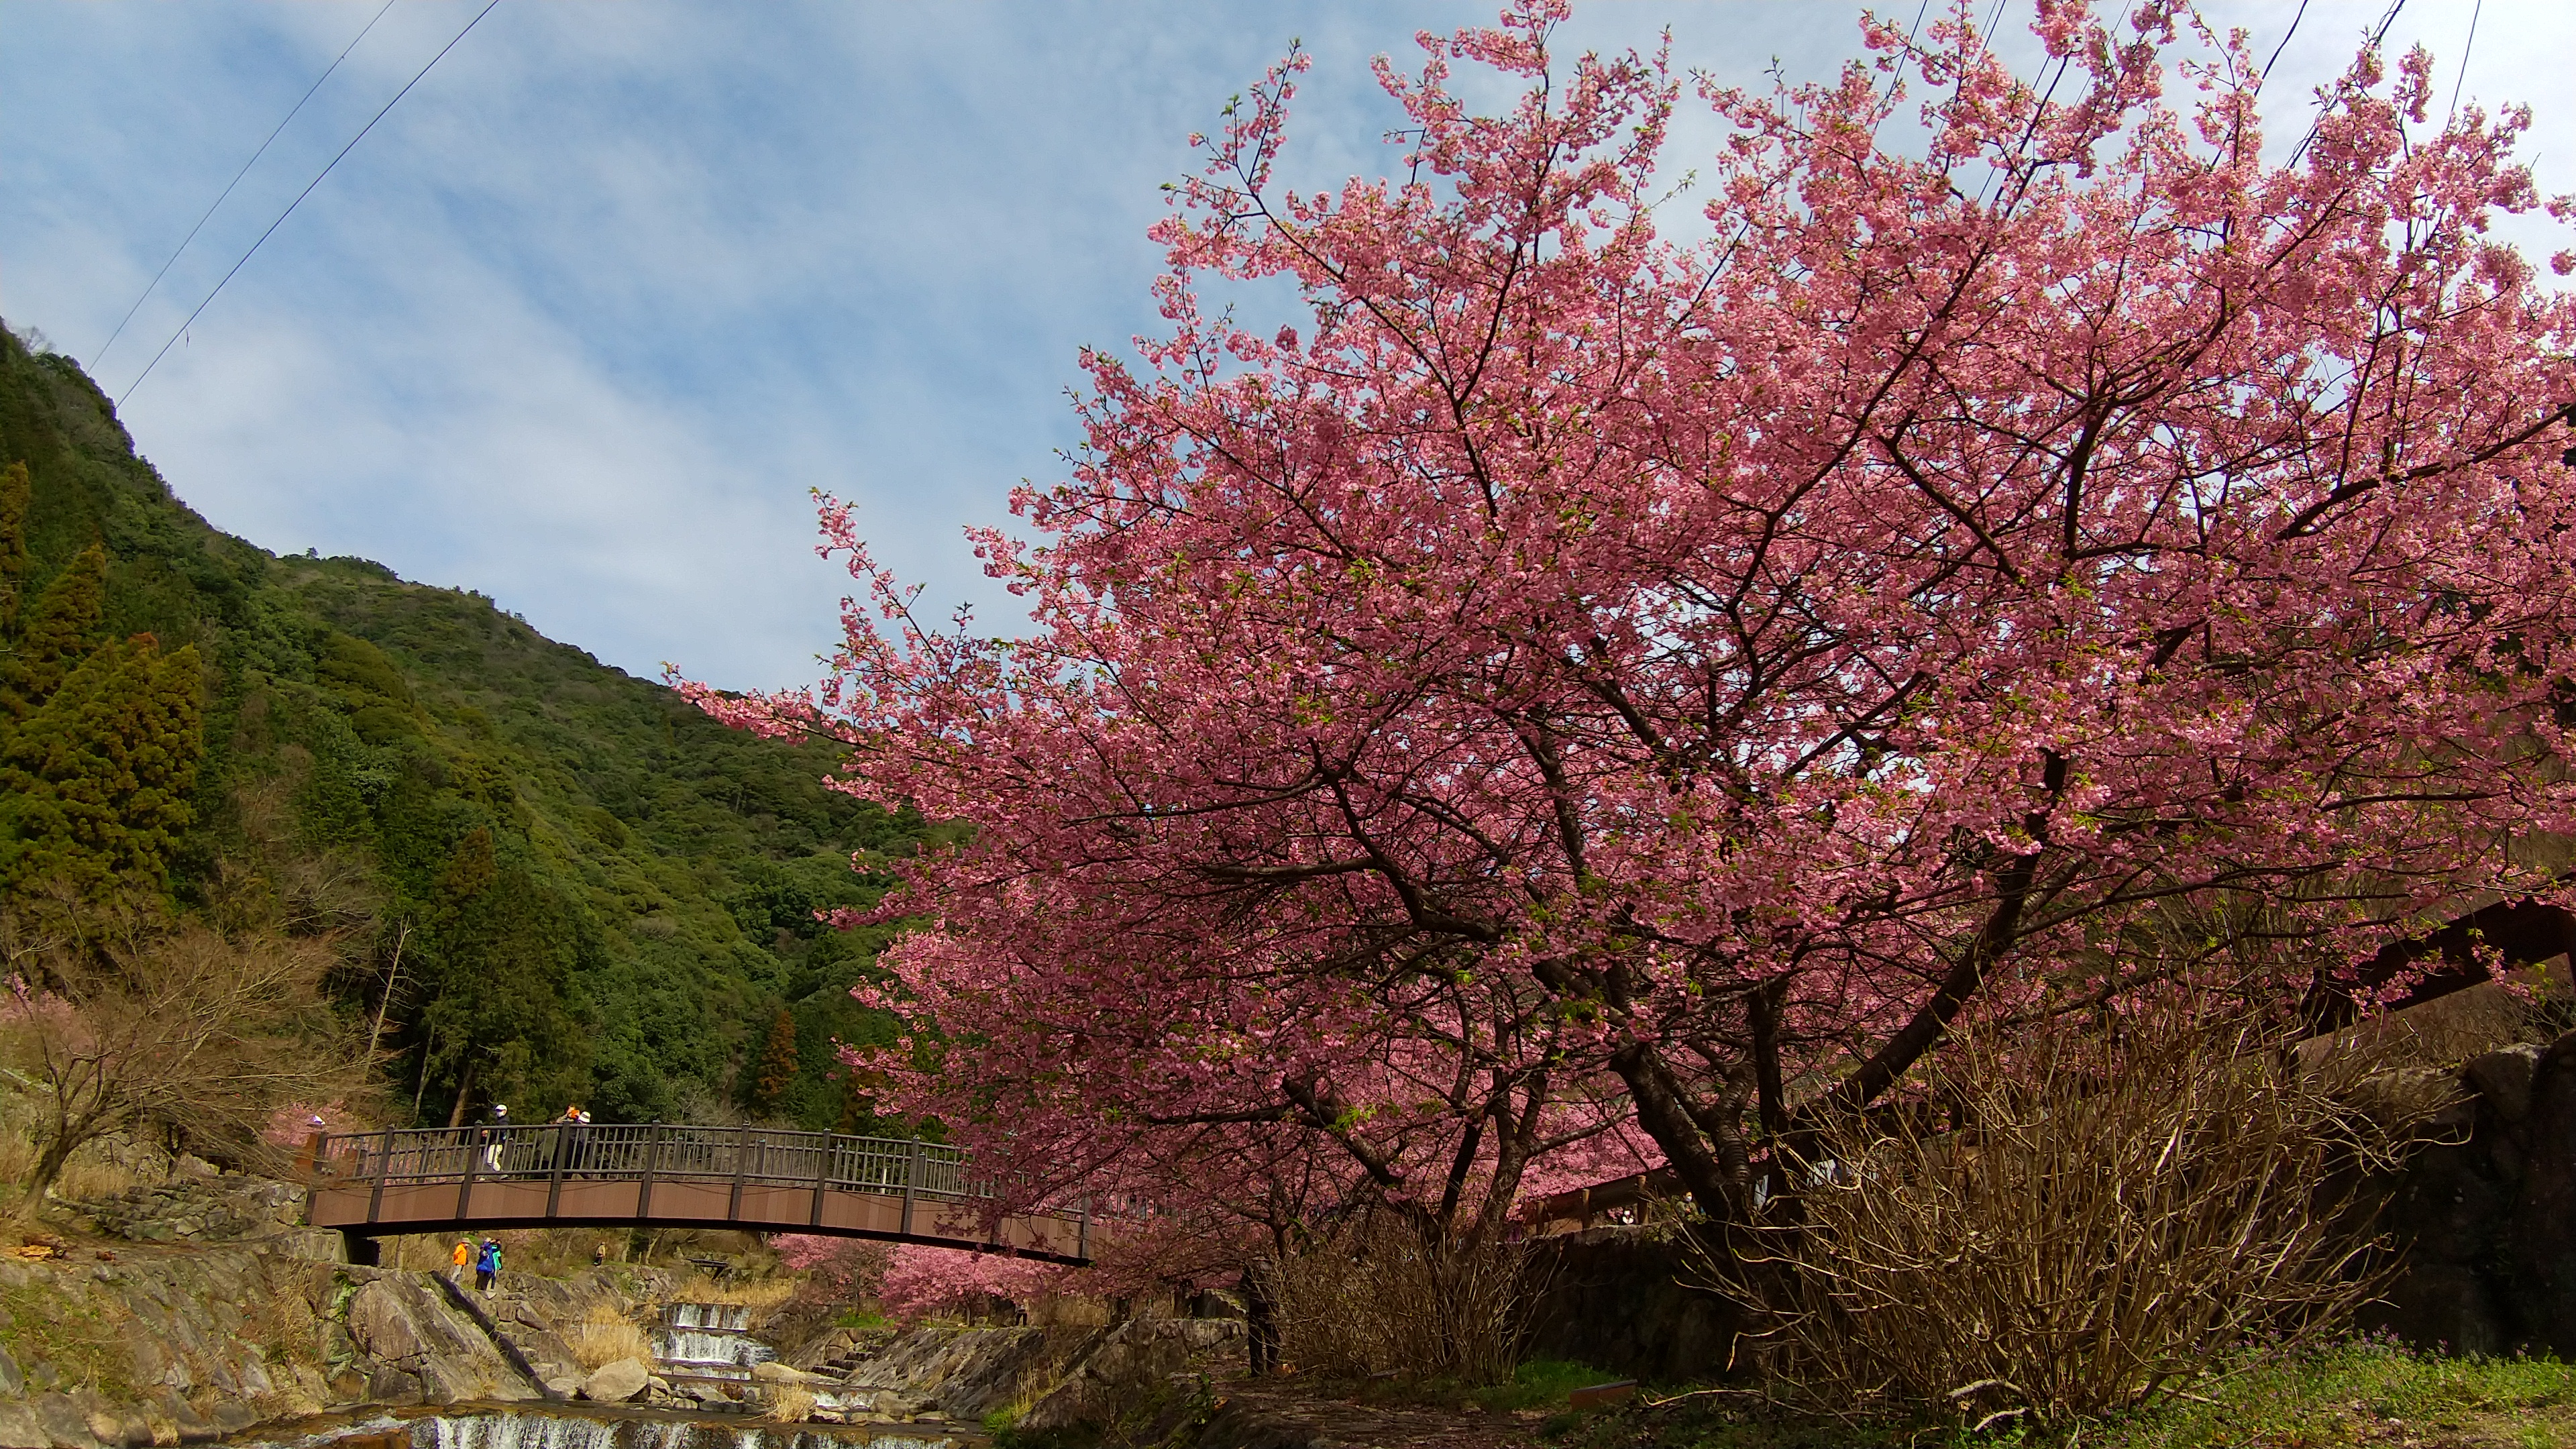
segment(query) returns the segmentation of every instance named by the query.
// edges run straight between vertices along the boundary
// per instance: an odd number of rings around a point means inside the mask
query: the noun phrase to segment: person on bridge
[[[476,1261],[477,1290],[488,1293],[495,1287],[501,1269],[502,1249],[496,1238],[487,1236],[482,1243],[479,1256]]]
[[[484,1142],[483,1170],[496,1176],[501,1172],[503,1146],[510,1125],[505,1104],[496,1103],[492,1106],[488,1123],[481,1135]]]
[[[460,1239],[455,1245],[452,1255],[453,1267],[450,1280],[460,1287],[464,1284],[468,1266],[474,1262],[475,1254],[474,1245],[470,1239]]]

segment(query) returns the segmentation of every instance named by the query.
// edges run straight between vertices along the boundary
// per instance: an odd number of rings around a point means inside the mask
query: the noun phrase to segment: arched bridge
[[[991,1188],[969,1176],[962,1150],[921,1141],[754,1128],[556,1123],[547,1125],[408,1130],[316,1137],[305,1221],[344,1233],[355,1260],[368,1260],[378,1236],[554,1226],[683,1227],[820,1234],[978,1250],[1079,1266],[1091,1261],[1092,1227],[1087,1206],[987,1220]]]

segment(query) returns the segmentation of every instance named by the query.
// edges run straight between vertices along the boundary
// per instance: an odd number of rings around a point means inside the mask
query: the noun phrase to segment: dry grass
[[[1270,1268],[1286,1356],[1302,1369],[1338,1378],[1364,1378],[1384,1372],[1482,1385],[1508,1382],[1519,1359],[1521,1325],[1530,1291],[1522,1245],[1427,1238],[1411,1224],[1375,1216]]]
[[[1035,1297],[1026,1310],[1029,1325],[1043,1327],[1096,1328],[1110,1326],[1115,1320],[1116,1316],[1107,1300],[1095,1296],[1047,1293]],[[1146,1318],[1175,1316],[1169,1312],[1155,1311],[1162,1304],[1149,1304],[1131,1315]]]
[[[654,1358],[651,1340],[646,1330],[626,1318],[609,1304],[593,1305],[585,1320],[567,1335],[568,1344],[582,1369],[594,1371],[610,1363],[630,1358],[652,1363]]]
[[[66,1201],[82,1201],[110,1197],[142,1184],[163,1180],[167,1168],[145,1167],[141,1153],[116,1140],[103,1140],[85,1144],[73,1153],[52,1187],[55,1197]],[[31,1134],[22,1125],[12,1124],[0,1129],[0,1195],[13,1200],[37,1162],[38,1150]]]
[[[2124,1411],[2167,1395],[2228,1354],[2257,1341],[2279,1348],[2339,1330],[2377,1282],[2356,1270],[2367,1214],[2347,1214],[2331,1183],[2356,1184],[2355,1165],[2384,1163],[2408,1124],[2367,1115],[2305,1073],[2286,1070],[2281,1042],[2251,1025],[2178,1001],[2137,1006],[2115,1036],[2071,1027],[1964,1035],[1931,1067],[1926,1098],[1951,1104],[1965,1128],[1938,1134],[1924,1112],[1845,1118],[1824,1125],[1809,1183],[1793,1202],[1779,1202],[1761,1232],[1795,1287],[1775,1309],[1792,1376],[1834,1401],[1955,1409],[1972,1421],[2023,1415],[2053,1423]],[[2378,1104],[2403,1119],[2407,1102]]]
[[[795,1295],[799,1286],[797,1278],[787,1277],[718,1280],[701,1273],[676,1283],[670,1291],[670,1301],[738,1305],[768,1312],[779,1308]]]
[[[768,1422],[781,1423],[801,1422],[811,1417],[817,1403],[815,1395],[800,1386],[781,1384],[770,1387],[765,1396],[766,1400],[760,1418]]]

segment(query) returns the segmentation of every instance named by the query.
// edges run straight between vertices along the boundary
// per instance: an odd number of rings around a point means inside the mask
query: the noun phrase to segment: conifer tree
[[[199,657],[192,645],[164,657],[151,634],[100,647],[70,671],[0,751],[0,884],[14,891],[41,880],[61,880],[94,900],[123,885],[158,892],[193,814],[188,799],[202,752],[202,698]]]
[[[777,1013],[758,1065],[753,1098],[756,1106],[764,1110],[773,1108],[794,1083],[800,1064],[796,1025],[790,1012],[782,1006]]]
[[[0,712],[22,722],[40,709],[93,646],[94,635],[104,611],[105,554],[101,545],[94,543],[75,558],[69,568],[46,588],[25,620],[24,629],[0,679]]]
[[[0,471],[0,640],[7,640],[17,628],[20,597],[27,568],[26,527],[33,500],[30,474],[23,461],[13,461]]]
[[[476,826],[459,837],[436,884],[421,975],[429,991],[422,1022],[438,1043],[430,1076],[453,1092],[451,1117],[457,1119],[475,1103],[569,1100],[587,1078],[589,1044],[567,994],[583,946],[577,906],[538,880],[487,826]]]

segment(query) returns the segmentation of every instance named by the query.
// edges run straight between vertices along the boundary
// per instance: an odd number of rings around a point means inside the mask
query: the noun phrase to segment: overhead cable
[[[88,370],[95,374],[108,351],[198,233],[292,120],[392,6],[395,0],[386,0],[384,4],[315,81],[264,140],[187,233],[93,357]]]
[[[386,103],[279,215],[162,345],[152,360],[116,400],[120,408],[197,318],[265,242],[386,114],[501,1],[490,0],[479,12]]]

